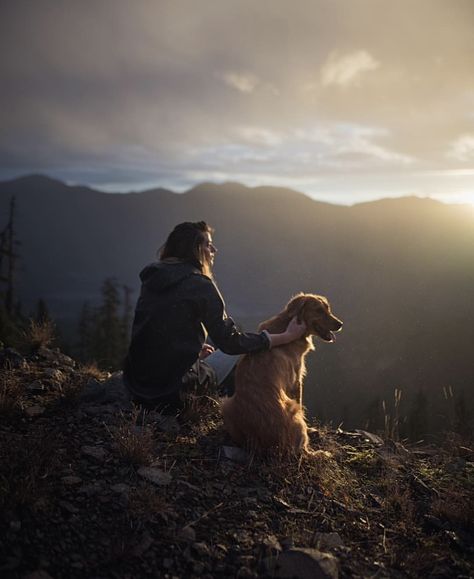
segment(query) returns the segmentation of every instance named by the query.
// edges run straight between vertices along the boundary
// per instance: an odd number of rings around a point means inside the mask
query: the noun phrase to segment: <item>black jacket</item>
[[[152,400],[178,392],[184,375],[197,359],[206,338],[206,330],[215,346],[228,354],[240,354],[267,349],[271,346],[266,334],[243,333],[238,331],[233,320],[226,315],[224,301],[214,282],[191,264],[180,262],[176,263],[158,262],[145,267],[140,276],[142,282],[141,293],[137,303],[133,325],[131,342],[124,369],[127,385],[132,394],[146,400]]]

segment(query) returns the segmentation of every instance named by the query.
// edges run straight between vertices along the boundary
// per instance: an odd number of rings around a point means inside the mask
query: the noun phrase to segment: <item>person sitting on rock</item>
[[[159,261],[146,266],[140,274],[142,285],[134,316],[131,340],[124,367],[125,383],[133,401],[149,409],[158,409],[175,413],[185,406],[189,393],[196,389],[213,394],[231,372],[241,354],[260,351],[298,339],[305,330],[305,326],[292,319],[285,332],[278,334],[240,332],[231,318],[227,316],[224,301],[213,279],[212,268],[217,251],[212,239],[213,229],[203,221],[181,223],[173,229],[159,253]],[[205,342],[208,335],[212,341],[213,346]]]

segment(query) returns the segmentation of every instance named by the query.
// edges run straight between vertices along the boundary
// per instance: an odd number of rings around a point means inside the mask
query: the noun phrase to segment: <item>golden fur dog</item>
[[[267,450],[275,450],[283,453],[292,452],[310,452],[308,435],[302,403],[302,391],[305,372],[305,355],[314,348],[311,335],[316,335],[326,342],[335,341],[334,333],[342,329],[342,322],[332,314],[329,303],[325,297],[311,294],[299,294],[290,300],[285,309],[274,317],[260,324],[259,331],[264,330],[274,333],[284,332],[291,319],[296,315],[299,322],[304,321],[307,329],[302,338],[270,350],[243,356],[237,365],[235,380],[235,394],[230,398],[224,399],[221,409],[226,429],[236,443],[256,452]]]

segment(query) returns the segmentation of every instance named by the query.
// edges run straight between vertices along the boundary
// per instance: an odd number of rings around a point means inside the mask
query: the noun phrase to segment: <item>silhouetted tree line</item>
[[[131,291],[127,286],[120,285],[116,278],[106,278],[103,283],[101,290],[102,300],[99,306],[93,308],[89,302],[84,302],[79,318],[78,329],[78,358],[84,363],[95,362],[101,369],[114,370],[121,368],[128,346],[130,329],[132,320]]]

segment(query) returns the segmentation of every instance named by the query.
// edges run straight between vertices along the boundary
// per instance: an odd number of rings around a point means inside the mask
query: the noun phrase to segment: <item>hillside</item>
[[[31,310],[39,297],[45,299],[71,343],[83,301],[97,301],[102,280],[112,275],[138,292],[138,271],[151,260],[173,226],[179,221],[205,219],[217,229],[214,236],[219,252],[216,262],[216,279],[226,299],[229,313],[248,329],[280,310],[292,294],[304,290],[328,296],[336,314],[344,320],[344,331],[334,345],[318,344],[316,353],[311,356],[305,399],[311,413],[336,425],[343,421],[347,427],[364,426],[377,429],[383,427],[382,400],[391,411],[394,388],[403,389],[401,414],[406,418],[405,432],[419,436],[472,419],[474,371],[470,358],[474,336],[474,215],[463,207],[446,205],[427,199],[409,198],[386,200],[346,207],[317,202],[292,190],[267,187],[248,188],[238,184],[202,184],[181,195],[162,189],[126,194],[105,194],[83,187],[72,187],[45,177],[31,176],[0,184],[0,209],[5,213],[11,195],[17,200],[18,236],[22,261],[17,282],[24,309]],[[417,411],[417,401],[424,400],[422,423],[408,417]],[[444,400],[443,389],[450,387],[454,397]]]
[[[405,445],[363,431],[318,429],[312,436],[312,445],[331,455],[293,459],[249,457],[234,447],[225,432],[213,400],[196,401],[194,410],[178,421],[151,414],[139,416],[124,398],[119,375],[108,377],[91,368],[84,368],[60,352],[43,347],[25,357],[10,350],[0,350],[0,573],[6,579],[39,579],[179,577],[229,578],[285,577],[337,579],[371,577],[382,579],[469,577],[473,574],[474,505],[473,500],[474,450],[452,434],[441,446]]]

